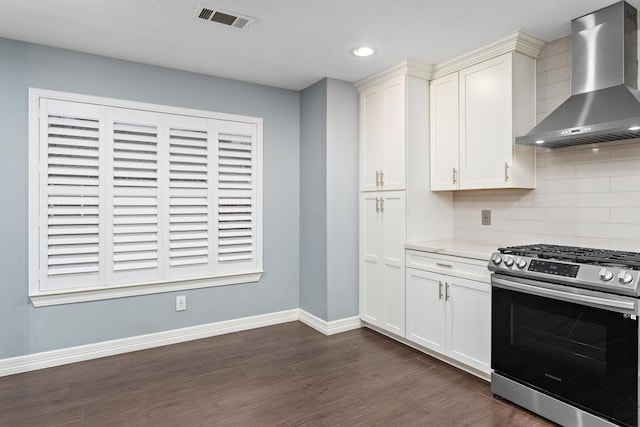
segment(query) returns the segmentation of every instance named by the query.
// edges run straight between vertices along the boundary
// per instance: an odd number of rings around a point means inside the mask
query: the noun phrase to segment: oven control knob
[[[603,267],[599,272],[599,276],[601,280],[605,281],[609,281],[612,280],[613,276],[613,273],[609,270]]]
[[[523,269],[525,268],[527,263],[525,262],[527,261],[522,258],[518,258],[516,261],[516,265],[519,269]]]
[[[499,265],[502,261],[502,259],[500,255],[494,255],[492,259],[493,264],[495,265]]]
[[[633,278],[633,276],[629,273],[623,270],[624,271],[620,271],[618,275],[618,281],[622,284],[628,284],[632,282]]]
[[[510,267],[514,264],[514,259],[511,257],[506,257],[504,261],[505,265],[505,266]]]

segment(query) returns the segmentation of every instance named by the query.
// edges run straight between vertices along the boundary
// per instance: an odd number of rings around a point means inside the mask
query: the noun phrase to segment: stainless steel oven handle
[[[599,306],[604,308],[629,310],[635,312],[636,308],[636,302],[628,301],[623,301],[594,296],[578,294],[551,289],[535,286],[525,284],[493,277],[492,284],[496,284],[503,288],[521,291],[526,293],[531,294],[580,303],[584,303]]]

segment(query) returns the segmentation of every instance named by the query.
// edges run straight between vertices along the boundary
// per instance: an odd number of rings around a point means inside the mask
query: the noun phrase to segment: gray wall
[[[358,96],[355,86],[350,82],[328,79],[327,142],[327,247],[328,321],[335,320],[358,315],[358,202],[359,198],[358,183]]]
[[[327,181],[326,160],[327,122],[327,79],[324,79],[301,92],[300,112],[301,116],[300,159],[300,308],[322,319],[327,320]]]
[[[299,304],[300,145],[300,94],[296,92],[107,58],[0,38],[0,187],[2,194],[0,217],[0,358],[4,358],[62,348],[296,308]],[[175,293],[170,293],[48,307],[34,308],[28,300],[27,267],[28,87],[40,88],[260,117],[264,119],[264,274],[261,282],[187,291],[187,312],[174,312]]]
[[[300,279],[300,308],[324,320],[330,321],[358,315],[358,97],[354,84],[333,79],[324,79],[301,92],[301,196],[300,222],[301,230],[300,253],[301,258]]]

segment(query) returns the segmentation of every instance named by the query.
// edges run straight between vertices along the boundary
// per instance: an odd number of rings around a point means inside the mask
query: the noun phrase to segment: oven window
[[[553,313],[544,309],[514,305],[510,308],[513,310],[513,345],[529,351],[540,352],[547,356],[557,359],[563,363],[571,363],[582,366],[586,370],[602,374],[606,372],[607,337],[607,329],[596,313],[581,311],[569,313]]]
[[[493,287],[492,292],[492,367],[496,372],[596,414],[624,425],[637,426],[638,397],[638,321],[630,316],[610,311]]]

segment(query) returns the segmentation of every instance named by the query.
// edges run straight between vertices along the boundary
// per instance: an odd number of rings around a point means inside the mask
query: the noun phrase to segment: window
[[[262,273],[261,119],[32,89],[30,93],[29,281],[31,301],[38,306],[257,281]]]

